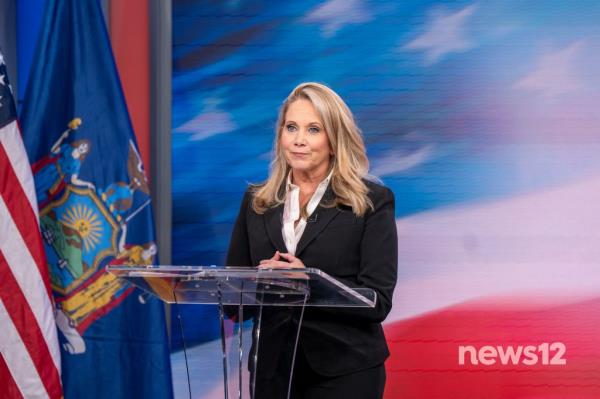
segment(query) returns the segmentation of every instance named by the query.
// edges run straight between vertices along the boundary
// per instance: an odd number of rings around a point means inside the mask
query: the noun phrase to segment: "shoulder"
[[[243,200],[252,200],[256,191],[256,186],[249,184],[246,188],[246,189],[243,196]]]
[[[390,189],[381,183],[372,179],[368,179],[364,178],[363,181],[368,189],[368,196],[376,209],[384,204],[389,202],[394,203],[394,195],[391,189]]]
[[[249,185],[246,189],[243,195],[242,200],[242,207],[245,208],[251,207],[254,196],[254,194],[256,190],[252,185]]]
[[[257,213],[254,209],[254,202],[257,191],[261,188],[259,185],[249,184],[246,189],[243,195],[241,205],[241,209],[245,209],[248,212],[252,214],[263,214],[261,213]]]

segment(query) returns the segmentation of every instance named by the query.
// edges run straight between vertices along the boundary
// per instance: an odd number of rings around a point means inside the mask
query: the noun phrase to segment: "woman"
[[[250,187],[244,197],[232,236],[227,261],[228,265],[268,268],[313,267],[324,271],[350,287],[367,287],[377,291],[376,308],[308,308],[304,314],[293,374],[291,398],[358,398],[370,399],[382,397],[385,383],[384,361],[389,355],[381,324],[391,309],[397,269],[397,238],[394,215],[394,195],[389,189],[368,180],[368,162],[362,137],[347,106],[339,96],[326,86],[316,83],[303,83],[296,87],[284,102],[277,122],[273,161],[269,177],[263,184]],[[256,380],[255,398],[286,398],[288,377],[281,366],[289,360],[290,343],[294,338],[277,319],[277,310],[270,309],[272,319],[263,314]],[[299,315],[295,314],[291,319],[296,322]]]
[[[78,140],[65,144],[64,142],[72,132],[78,129],[82,122],[80,118],[75,118],[70,122],[66,131],[65,130],[51,149],[51,155],[35,164],[33,167],[36,186],[36,192],[39,204],[43,205],[55,196],[62,188],[63,184],[70,184],[81,187],[87,187],[93,190],[96,188],[91,182],[84,181],[79,178],[79,173],[83,162],[89,153],[91,144],[89,140],[85,139]]]

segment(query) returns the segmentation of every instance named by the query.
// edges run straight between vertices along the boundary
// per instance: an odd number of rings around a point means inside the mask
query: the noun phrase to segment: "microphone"
[[[309,216],[306,221],[309,223],[316,222],[318,218],[318,214],[315,212]]]

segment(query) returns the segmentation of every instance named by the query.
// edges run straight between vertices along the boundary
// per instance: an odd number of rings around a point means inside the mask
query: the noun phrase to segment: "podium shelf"
[[[169,303],[193,304],[252,305],[287,306],[359,307],[374,307],[377,299],[375,290],[363,287],[351,288],[324,272],[316,268],[262,269],[251,267],[183,266],[116,266],[108,265],[107,270],[111,273],[156,296]]]

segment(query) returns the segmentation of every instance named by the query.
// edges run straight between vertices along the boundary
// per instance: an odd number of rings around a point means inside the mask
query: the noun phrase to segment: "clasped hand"
[[[301,260],[293,255],[287,253],[283,253],[276,251],[273,257],[269,259],[261,260],[257,268],[264,269],[289,268],[305,268],[305,266]]]

